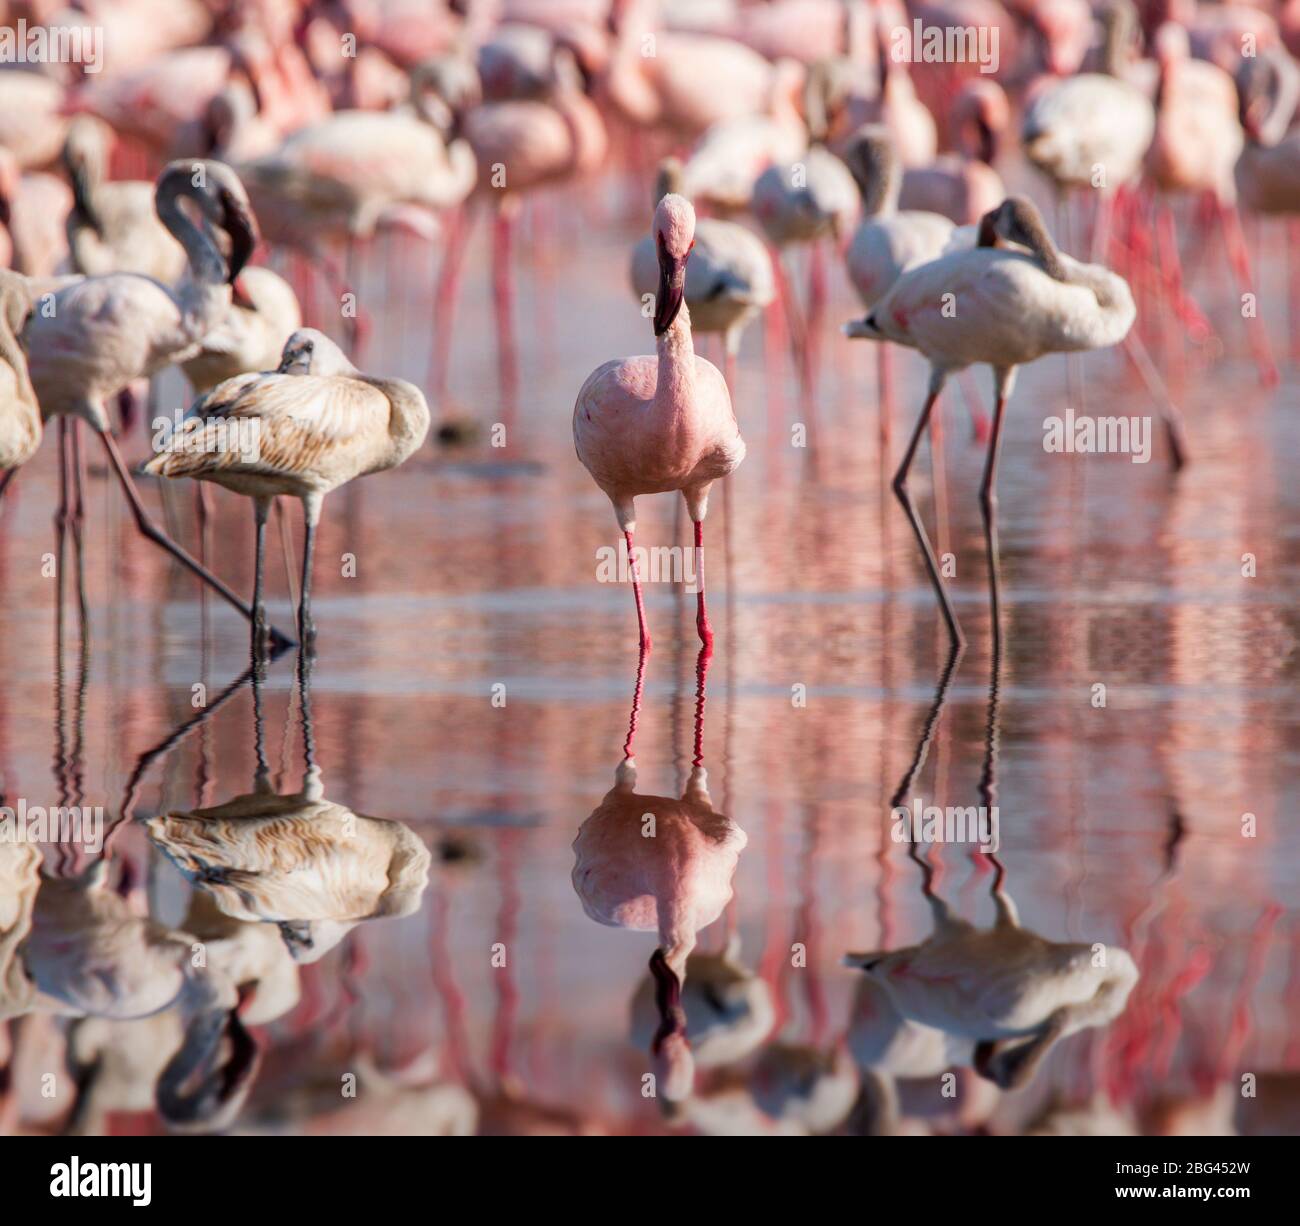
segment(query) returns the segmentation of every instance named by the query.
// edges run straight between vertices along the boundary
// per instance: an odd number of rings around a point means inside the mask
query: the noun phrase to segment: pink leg
[[[502,388],[508,399],[512,397],[517,385],[517,359],[513,326],[513,300],[514,296],[512,254],[515,220],[506,207],[499,210],[494,220],[493,245],[493,288],[497,330],[499,368]]]
[[[1219,207],[1221,224],[1239,295],[1253,294],[1250,265],[1239,212],[1235,205],[1221,203]],[[1256,311],[1246,321],[1252,352],[1259,370],[1261,385],[1268,387],[1276,386],[1279,380],[1278,372],[1273,360],[1266,330],[1258,313],[1258,299],[1256,295]]]
[[[454,317],[465,256],[475,217],[468,205],[454,211],[449,223],[435,297],[434,318],[435,330],[429,377],[430,389],[435,396],[441,397],[446,392]]]
[[[981,444],[987,443],[990,433],[990,420],[981,400],[972,372],[968,368],[958,373],[959,385],[971,419],[973,441]]]
[[[642,653],[649,653],[652,647],[646,619],[638,569],[634,551],[633,534],[630,529],[624,532],[634,590],[634,594],[637,612],[640,638],[640,649]]]
[[[697,630],[703,646],[703,652],[707,655],[711,655],[713,648],[713,634],[707,613],[705,593],[704,562],[704,554],[702,536],[702,522],[697,520],[694,524],[694,541],[696,565],[697,599]]]
[[[880,449],[883,457],[887,460],[891,444],[894,407],[893,356],[891,346],[882,343],[877,350],[877,376],[880,420],[879,425]]]

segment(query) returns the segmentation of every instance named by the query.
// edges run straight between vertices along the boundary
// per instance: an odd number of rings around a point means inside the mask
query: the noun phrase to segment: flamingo
[[[281,277],[267,267],[248,267],[237,279],[235,297],[225,318],[204,337],[199,351],[179,364],[197,393],[206,392],[221,382],[247,372],[269,370],[277,365],[287,340],[301,326],[301,310],[293,288]]]
[[[159,217],[188,253],[188,275],[175,290],[139,274],[117,273],[73,279],[47,294],[48,308],[33,312],[23,332],[30,375],[44,419],[73,420],[73,446],[76,451],[76,422],[84,420],[97,432],[130,505],[140,533],[171,554],[249,619],[254,612],[234,592],[156,527],[148,515],[109,429],[106,401],[136,379],[146,377],[189,355],[224,317],[231,300],[231,288],[257,243],[256,224],[240,181],[226,165],[212,161],[171,163],[160,175],[155,192]],[[192,199],[209,226],[219,226],[230,239],[230,257],[223,256],[206,227],[201,229],[179,208],[181,199]]]
[[[14,273],[0,272],[0,472],[4,473],[3,482],[7,483],[10,474],[32,457],[39,447],[42,435],[42,422],[40,409],[29,375],[27,361],[19,341],[32,306],[31,294],[25,279]],[[0,483],[0,494],[5,486]]]
[[[245,923],[273,923],[296,964],[313,964],[337,945],[357,923],[377,918],[413,915],[428,884],[431,855],[421,840],[402,823],[366,816],[326,799],[319,767],[309,765],[301,792],[280,795],[271,788],[268,769],[260,762],[253,792],[212,807],[169,813],[146,821],[148,837],[196,887],[211,896],[222,915]]]
[[[920,944],[892,951],[847,954],[844,964],[861,969],[886,992],[902,1017],[974,1043],[973,1063],[977,1073],[1004,1089],[1026,1086],[1049,1049],[1059,1040],[1080,1030],[1106,1024],[1120,1014],[1139,975],[1136,966],[1126,950],[1109,945],[1099,966],[1095,945],[1055,943],[1021,927],[1014,901],[998,884],[993,891],[997,917],[993,928],[981,930],[953,915],[944,900],[927,890],[934,921],[933,935]]]
[[[739,939],[734,934],[723,953],[691,952],[682,971],[681,1002],[696,1068],[705,1070],[733,1064],[748,1057],[767,1039],[777,1019],[769,985],[739,962]],[[639,1048],[648,1048],[661,1021],[656,1004],[657,985],[653,975],[641,979],[631,1006],[631,1039]]]
[[[614,785],[579,830],[572,846],[576,857],[571,879],[587,915],[601,924],[643,931],[658,931],[660,943],[649,963],[656,983],[656,1000],[660,1021],[651,1046],[659,1092],[670,1104],[689,1098],[694,1080],[694,1060],[687,1040],[682,991],[699,930],[716,921],[732,897],[732,879],[748,837],[731,819],[715,810],[707,788],[707,773],[701,765],[693,767],[681,799],[636,793],[637,767],[629,756],[618,766]],[[646,815],[652,815],[654,838],[644,836]]]
[[[996,476],[1005,407],[1017,366],[1047,354],[1105,348],[1124,340],[1137,313],[1126,281],[1099,265],[1082,264],[1057,250],[1035,206],[1024,198],[1012,197],[981,221],[979,247],[950,254],[904,273],[866,318],[845,328],[849,336],[894,341],[920,350],[932,364],[927,400],[892,484],[923,554],[953,644],[964,642],[932,550],[906,485],[909,468],[938,396],[950,373],[977,362],[993,367],[996,404],[980,497],[986,530],[995,637],[1000,634],[997,612]],[[1171,404],[1163,406],[1175,467],[1182,463],[1181,425]],[[994,246],[1000,240],[1026,249],[1010,250]],[[945,309],[945,303],[955,304],[955,316]]]
[[[59,82],[41,73],[9,69],[0,73],[0,145],[13,152],[21,170],[44,169],[56,161],[64,140],[69,118],[64,113],[65,90]]]
[[[796,61],[785,59],[774,66],[770,98],[762,112],[724,119],[711,126],[698,140],[683,167],[684,194],[723,216],[749,209],[758,178],[767,167],[797,162],[808,146],[809,133],[796,101],[804,81],[805,71]]]
[[[305,535],[299,618],[300,640],[306,648],[314,647],[316,632],[310,609],[310,587],[316,528],[325,495],[354,478],[400,466],[425,441],[430,421],[427,402],[418,388],[401,380],[361,374],[330,339],[314,329],[300,329],[288,337],[276,372],[244,374],[225,381],[197,400],[166,449],[146,465],[147,472],[168,477],[211,481],[253,499],[256,534],[255,591],[253,601],[253,649],[256,656],[267,647],[267,625],[262,593],[265,523],[272,498],[280,493],[297,496],[303,504]],[[254,431],[257,445],[251,449],[224,445],[232,425]]]
[[[617,12],[615,40],[607,66],[599,80],[600,92],[614,110],[630,123],[663,129],[679,137],[693,140],[717,122],[762,113],[771,95],[774,69],[764,56],[734,39],[705,34],[655,29],[652,13],[653,0],[627,0]]]
[[[1258,57],[1240,76],[1241,114],[1246,143],[1235,167],[1235,179],[1242,199],[1248,207],[1260,213],[1291,215],[1300,214],[1300,132],[1289,132],[1288,128],[1300,99],[1300,71],[1284,50]]]
[[[1251,293],[1251,270],[1238,210],[1234,170],[1246,142],[1239,116],[1239,96],[1233,77],[1215,65],[1190,58],[1187,30],[1167,22],[1157,31],[1156,46],[1161,75],[1155,134],[1147,156],[1147,169],[1156,186],[1166,192],[1205,192],[1214,202],[1239,294]],[[1256,314],[1247,317],[1247,329],[1262,385],[1274,386],[1279,378],[1262,320]]]
[[[651,649],[633,546],[636,495],[681,491],[693,523],[698,575],[697,629],[706,650],[711,650],[713,637],[706,610],[703,571],[703,527],[711,484],[732,472],[746,455],[725,380],[713,364],[695,354],[685,293],[686,271],[696,229],[695,211],[687,199],[670,193],[659,202],[654,214],[653,231],[659,263],[659,282],[654,319],[657,355],[608,360],[584,381],[575,404],[573,427],[577,456],[611,500],[631,561],[642,653]]]
[[[124,1021],[144,1018],[175,1008],[181,1019],[181,1044],[159,1075],[156,1102],[163,1117],[181,1122],[228,1117],[237,1112],[252,1085],[261,1058],[258,1046],[242,1024],[237,987],[214,963],[195,965],[192,936],[135,913],[126,899],[108,887],[108,860],[101,857],[75,878],[42,877],[32,913],[31,931],[23,947],[23,962],[36,990],[35,1006],[69,1016]]]
[[[57,175],[40,171],[21,172],[17,158],[12,151],[0,145],[0,263],[28,277],[43,278],[52,277],[65,261],[67,254],[65,223],[73,202],[70,188]]]
[[[931,166],[906,169],[903,174],[898,203],[903,210],[939,213],[959,225],[973,224],[1007,196],[1001,178],[993,167],[1000,141],[1010,121],[1010,104],[1002,87],[992,80],[976,79],[967,82],[954,100],[950,114],[956,152],[939,156]]]
[[[113,133],[105,123],[89,115],[79,115],[71,122],[62,152],[62,161],[73,188],[73,206],[67,217],[67,237],[72,270],[93,277],[117,272],[136,273],[171,286],[180,280],[187,266],[187,252],[161,220],[155,209],[155,185],[147,181],[105,182]]]
[[[575,59],[567,47],[557,43],[551,60],[549,87],[545,98],[482,102],[482,84],[474,64],[455,56],[445,56],[421,66],[415,74],[415,90],[428,106],[440,102],[473,153],[477,168],[474,191],[475,201],[490,201],[495,211],[493,230],[493,286],[500,373],[508,398],[513,399],[516,377],[512,315],[514,291],[511,251],[522,195],[545,186],[585,175],[602,165],[609,144],[601,113],[584,93]],[[445,391],[453,321],[461,267],[475,214],[466,212],[457,219],[439,275],[435,312],[437,327],[432,353],[430,381],[436,394]]]
[[[687,271],[685,301],[691,313],[692,328],[701,333],[721,333],[724,351],[724,370],[729,388],[735,387],[734,371],[743,332],[752,319],[772,303],[775,293],[772,259],[760,238],[740,223],[721,219],[705,218],[697,221],[695,244]],[[631,286],[642,303],[652,299],[658,283],[658,261],[653,234],[644,236],[632,251]],[[676,158],[667,158],[660,166],[654,204],[669,194],[682,195],[682,163]]]

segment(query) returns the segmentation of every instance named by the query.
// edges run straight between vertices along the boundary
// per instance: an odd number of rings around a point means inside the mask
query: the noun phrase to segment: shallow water
[[[843,1038],[861,972],[840,966],[845,951],[896,949],[929,933],[928,890],[983,927],[991,923],[998,879],[1027,929],[1051,940],[1124,947],[1141,975],[1118,1019],[1060,1040],[1025,1089],[994,1096],[974,1123],[922,1085],[908,1115],[945,1130],[1020,1131],[1049,1101],[1082,1102],[1104,1090],[1120,1110],[1149,1112],[1156,1098],[1205,1096],[1240,1073],[1298,1067],[1292,1018],[1300,989],[1297,660],[1299,398],[1293,365],[1276,391],[1260,390],[1235,318],[1214,313],[1229,352],[1211,366],[1193,356],[1182,389],[1194,463],[1175,480],[1158,433],[1150,462],[1044,452],[1041,419],[1067,405],[1067,362],[1052,357],[1022,372],[1011,404],[999,482],[1004,647],[994,673],[978,486],[982,460],[957,386],[943,397],[948,524],[936,544],[954,555],[956,602],[971,644],[941,692],[947,644],[923,569],[880,460],[874,351],[837,335],[856,307],[835,268],[811,412],[782,348],[765,355],[760,325],[747,334],[735,401],[750,457],[713,503],[705,532],[715,644],[699,715],[693,599],[671,582],[646,585],[652,634],[634,743],[639,792],[677,797],[686,785],[698,735],[712,802],[747,834],[726,913],[699,933],[701,951],[739,939],[739,959],[770,984],[778,1017],[768,1040],[830,1049]],[[568,420],[581,378],[606,357],[648,349],[648,329],[624,285],[624,255],[637,232],[616,199],[570,194],[531,209],[518,248],[521,394],[512,414],[497,385],[486,232],[474,236],[444,413],[481,422],[479,439],[460,448],[427,447],[401,470],[359,482],[326,501],[313,595],[320,654],[302,687],[287,656],[257,686],[263,749],[276,791],[298,791],[309,752],[330,802],[408,826],[436,855],[416,913],[364,922],[302,977],[300,1005],[257,1032],[266,1055],[238,1127],[351,1128],[327,1078],[366,1062],[393,1069],[434,1052],[441,1078],[471,1089],[485,1131],[667,1129],[661,1103],[642,1094],[648,1052],[629,1041],[628,1010],[656,937],[593,923],[571,884],[574,836],[615,780],[637,679],[636,618],[626,586],[596,582],[597,550],[617,541],[612,511],[574,457]],[[0,514],[0,774],[7,803],[103,805],[110,825],[122,817],[132,773],[147,757],[127,815],[139,819],[223,802],[252,789],[258,738],[252,683],[239,683],[248,656],[244,625],[137,537],[121,498],[92,454],[85,534],[86,649],[80,650],[71,556],[56,654],[56,579],[42,574],[42,556],[56,551],[54,432]],[[433,255],[413,241],[387,239],[369,251],[360,295],[377,322],[367,368],[424,380]],[[894,794],[905,804],[998,805],[1001,866],[963,846],[907,848],[889,837]],[[136,823],[122,822],[109,846],[137,905],[178,924],[188,886]],[[15,1127],[59,1127],[68,1104],[43,1104],[31,1078],[62,1055],[61,1024],[41,1010],[7,1026],[19,1056]],[[218,492],[212,558],[237,591],[252,589],[251,517],[242,501]],[[1082,402],[1093,412],[1149,414],[1149,404],[1116,354],[1080,361]],[[159,1120],[114,1085],[89,1130],[154,1131]],[[924,364],[898,354],[895,458],[924,394]],[[687,540],[669,498],[641,500],[638,544]],[[276,621],[292,616],[273,523],[270,573]],[[183,540],[195,542],[191,490],[165,491]],[[923,448],[912,481],[924,517],[934,525],[930,466]],[[1264,281],[1275,346],[1286,336],[1282,285]],[[1203,301],[1225,280],[1215,265],[1194,288]],[[488,446],[488,422],[509,423],[507,447]],[[443,1127],[433,1107],[400,1130]],[[793,423],[806,424],[808,447],[790,446]],[[701,1075],[702,1098],[728,1078]],[[733,1127],[778,1127],[772,1114]]]

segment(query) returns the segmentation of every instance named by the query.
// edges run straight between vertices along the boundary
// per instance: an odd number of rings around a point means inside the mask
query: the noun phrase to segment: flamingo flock
[[[658,0],[360,3],[129,0],[102,18],[115,32],[102,74],[70,65],[0,66],[0,534],[50,425],[58,479],[57,533],[101,533],[92,439],[140,534],[247,622],[251,679],[296,646],[302,686],[332,640],[315,573],[326,495],[405,465],[416,485],[475,419],[517,460],[541,433],[567,439],[554,406],[531,394],[533,366],[577,347],[590,374],[570,387],[575,458],[612,507],[637,617],[637,696],[614,786],[577,831],[572,882],[585,914],[604,926],[656,933],[658,945],[631,1003],[629,1034],[648,1062],[672,1127],[794,1135],[907,1131],[906,1083],[961,1070],[965,1097],[945,1108],[945,1127],[976,1129],[1071,1036],[1112,1026],[1141,994],[1139,961],[1117,945],[1099,967],[1084,943],[1048,940],[1022,926],[999,865],[991,929],[961,921],[925,880],[935,931],[922,942],[845,957],[863,977],[844,1033],[790,1041],[770,977],[751,970],[732,931],[721,953],[699,945],[699,931],[724,920],[748,835],[711,800],[702,761],[704,682],[733,630],[709,617],[703,530],[716,486],[728,609],[736,598],[734,526],[767,531],[752,471],[806,432],[810,481],[837,440],[821,414],[829,375],[851,387],[853,436],[871,440],[878,464],[857,474],[916,544],[907,586],[932,591],[952,662],[968,644],[945,542],[953,471],[943,465],[944,392],[958,380],[975,428],[991,648],[1000,664],[1009,606],[1028,595],[1003,581],[998,490],[1010,400],[1022,366],[1059,361],[1071,373],[1065,399],[1023,388],[1018,416],[1082,409],[1132,368],[1133,396],[1165,429],[1170,499],[1195,451],[1179,405],[1194,365],[1242,384],[1240,347],[1267,395],[1287,374],[1261,279],[1260,224],[1280,219],[1300,267],[1300,15],[1296,5],[1106,0],[725,0],[699,8]],[[260,1045],[250,1032],[298,1006],[300,973],[370,920],[413,915],[430,883],[431,853],[407,827],[327,801],[314,759],[298,793],[270,786],[258,712],[258,773],[252,793],[139,818],[150,845],[193,889],[174,929],[137,914],[129,879],[110,889],[109,857],[62,876],[16,855],[0,864],[0,1014],[75,1018],[67,1051],[83,1092],[69,1127],[90,1130],[112,1110],[153,1108],[177,1131],[231,1127],[259,1073]],[[653,650],[637,499],[679,494],[690,517],[695,605],[697,730],[690,778],[667,797],[639,793],[632,742]],[[585,1127],[519,1095],[502,1067],[482,1104],[457,1091],[436,1061],[409,1079],[370,1069],[380,1097],[446,1133],[468,1133],[489,1116]],[[490,343],[465,302],[478,221],[490,227],[489,286],[499,402],[467,407],[449,391],[459,366]],[[230,541],[209,542],[213,496],[252,501],[252,592],[228,583]],[[923,26],[995,33],[991,60],[932,63],[907,41]],[[1044,1111],[1038,1131],[1121,1130],[1137,1120],[1114,1096]],[[267,524],[279,514],[294,620],[281,628],[268,610]],[[555,318],[520,285],[539,249],[574,282]],[[185,403],[146,448],[136,419],[183,378]],[[396,358],[375,323],[395,313],[416,341],[418,373]],[[585,284],[574,269],[610,244],[627,253],[608,284]],[[170,482],[193,481],[199,546],[190,553]],[[926,389],[898,454],[892,426],[903,386]],[[1221,254],[1233,290],[1226,314],[1199,300]],[[913,467],[928,448],[935,529],[927,528]],[[602,348],[600,314],[618,309],[630,354]],[[395,271],[424,295],[416,312],[386,298]],[[300,568],[283,517],[289,498],[303,506]],[[972,389],[977,367],[991,372],[991,418]],[[861,308],[849,321],[826,318],[841,289]],[[212,946],[211,965],[187,964],[190,938]],[[854,339],[873,342],[874,371],[858,370]],[[1207,1088],[1208,1113],[1232,1114]],[[787,375],[799,398],[787,421]]]

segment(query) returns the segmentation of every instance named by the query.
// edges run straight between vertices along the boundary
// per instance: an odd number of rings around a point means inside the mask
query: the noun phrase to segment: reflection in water
[[[879,448],[867,358],[828,333],[853,311],[847,287],[830,275],[815,421],[806,420],[780,336],[764,364],[753,332],[733,390],[751,458],[727,480],[711,572],[715,640],[705,744],[694,602],[678,583],[644,582],[656,646],[629,722],[628,605],[591,579],[609,524],[572,449],[571,408],[579,380],[604,353],[634,352],[646,329],[616,275],[646,219],[585,225],[590,198],[540,204],[520,234],[521,293],[537,326],[520,339],[531,399],[502,450],[470,439],[456,455],[431,445],[379,483],[353,483],[320,531],[315,592],[323,638],[309,694],[282,661],[249,685],[246,627],[137,539],[105,471],[85,472],[85,522],[68,521],[58,550],[58,440],[24,468],[0,515],[0,784],[6,805],[104,805],[107,847],[0,845],[0,1132],[295,1131],[465,1133],[1084,1133],[1296,1130],[1300,931],[1293,899],[1300,852],[1293,825],[1300,761],[1295,552],[1283,547],[1300,510],[1293,390],[1255,399],[1232,366],[1185,389],[1197,455],[1174,484],[1161,464],[1044,453],[1037,415],[1063,412],[1063,363],[1026,367],[1000,461],[1000,635],[990,624],[984,524],[974,495],[985,453],[950,427],[943,461],[954,490],[936,538],[971,649],[950,663],[920,558],[888,484],[897,459]],[[625,724],[641,777],[606,801],[627,841],[585,858],[602,916],[642,908],[647,944],[592,923],[573,897],[574,828],[609,786]],[[921,798],[937,806],[1000,806],[997,862],[962,844],[899,846],[889,809]],[[238,591],[254,586],[243,504],[216,492],[207,558]],[[501,421],[492,356],[466,347],[454,370],[457,420]],[[1151,407],[1115,362],[1087,359],[1087,402],[1138,416]],[[384,321],[375,329],[373,367],[419,380],[428,345]],[[918,976],[939,953],[990,998],[950,1001]],[[197,549],[189,499],[146,487],[150,509]],[[300,559],[267,562],[272,618],[286,625]],[[1129,954],[1138,976],[1127,992],[1090,958],[1075,976],[1068,950]],[[641,506],[644,544],[676,546],[668,498]],[[375,244],[397,287],[416,251],[396,238]],[[485,283],[464,297],[464,335],[475,336],[492,303]],[[925,364],[897,354],[898,397],[920,396]],[[704,878],[653,863],[677,838]],[[645,1093],[659,1032],[679,1060]],[[561,327],[559,304],[581,291],[584,327]],[[845,949],[878,951],[872,973],[842,966]],[[401,284],[401,314],[417,321],[420,284]],[[914,493],[929,519],[925,457],[917,457]],[[1099,998],[1111,1020],[1068,1031]],[[659,807],[659,841],[640,838],[642,815]],[[693,945],[674,969],[668,951],[695,926]],[[901,988],[885,972],[909,954]]]
[[[325,798],[321,770],[314,758],[308,673],[302,680],[302,709],[306,763],[303,788],[296,793],[280,794],[273,789],[263,741],[264,729],[258,683],[254,677],[256,771],[253,791],[217,806],[173,813],[145,822],[151,840],[195,886],[211,895],[222,913],[236,920],[275,923],[297,962],[313,963],[335,946],[362,920],[410,915],[417,910],[429,879],[430,851],[404,824],[358,814]]]
[[[711,649],[705,646],[699,656],[694,740],[696,753],[681,799],[636,793],[637,767],[630,753],[618,764],[613,787],[581,826],[574,842],[573,885],[589,917],[604,925],[658,933],[660,943],[650,961],[660,1022],[651,1043],[657,1093],[669,1102],[679,1102],[690,1094],[694,1080],[694,1062],[687,1038],[687,1017],[681,994],[699,931],[716,921],[732,898],[732,881],[748,836],[729,817],[714,810],[702,759],[706,676]],[[639,712],[645,656],[642,652],[625,749],[630,750]]]

